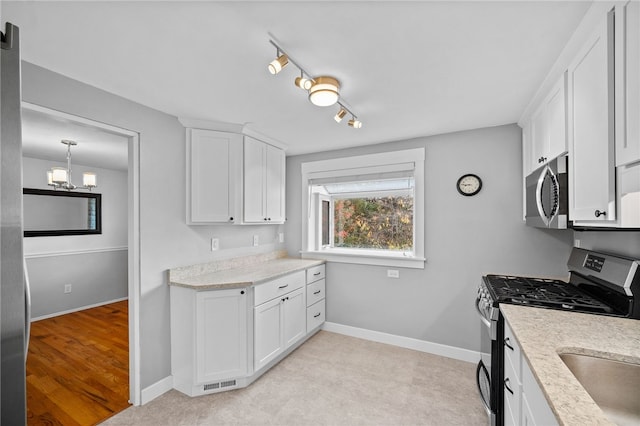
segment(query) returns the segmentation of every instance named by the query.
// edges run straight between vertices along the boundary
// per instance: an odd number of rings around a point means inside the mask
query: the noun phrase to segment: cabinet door
[[[546,161],[545,157],[547,148],[547,138],[545,122],[545,109],[543,104],[536,113],[532,116],[531,127],[531,170],[534,170],[541,166]]]
[[[620,62],[616,61],[616,165],[620,166],[640,161],[640,1],[629,1],[624,5],[616,8],[616,58],[621,58]]]
[[[265,164],[265,144],[259,141],[249,137],[245,137],[244,146],[244,221],[250,223],[265,223],[266,215],[264,210],[265,204],[264,196],[265,192],[264,162]]]
[[[241,145],[241,140],[239,135],[229,133],[195,129],[188,129],[189,134],[187,140],[187,189],[187,224],[233,222],[235,197],[235,181],[232,177],[238,149]]]
[[[281,298],[277,298],[262,304],[254,308],[254,369],[257,371],[272,360],[284,350],[283,346],[282,327],[281,319],[283,302]]]
[[[266,145],[266,183],[265,188],[266,212],[267,220],[273,222],[284,222],[285,218],[285,213],[284,209],[285,203],[285,156],[284,151],[270,145]]]
[[[286,295],[286,298],[283,304],[283,321],[284,343],[284,348],[287,348],[300,339],[306,334],[306,289],[301,288]]]
[[[574,221],[615,221],[614,137],[613,116],[614,109],[613,100],[613,82],[612,15],[610,14],[602,20],[569,69],[570,106],[572,110],[571,114],[570,133],[572,148],[570,175],[570,219]]]
[[[566,77],[564,73],[559,82],[557,82],[547,99],[545,108],[546,134],[546,144],[545,148],[546,152],[545,157],[550,160],[566,153],[567,151],[566,111],[565,81]]]
[[[204,383],[238,377],[247,376],[247,298],[244,290],[234,289],[230,290],[204,291],[196,293],[196,382]]]

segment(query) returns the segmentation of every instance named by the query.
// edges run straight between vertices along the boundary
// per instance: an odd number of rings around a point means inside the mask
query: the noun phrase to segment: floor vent
[[[236,380],[228,380],[230,381],[225,381],[220,383],[220,387],[224,387],[235,386],[236,384]]]
[[[211,389],[216,389],[220,388],[220,383],[211,383],[213,384],[208,384],[204,385],[204,391],[213,390]]]

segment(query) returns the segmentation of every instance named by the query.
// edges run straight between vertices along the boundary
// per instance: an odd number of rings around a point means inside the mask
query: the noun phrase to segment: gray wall
[[[102,195],[102,235],[84,235],[41,237],[24,238],[24,249],[30,281],[32,298],[32,318],[37,318],[128,297],[127,257],[127,172],[106,169],[92,168],[98,175],[100,186],[93,191]],[[45,171],[54,166],[66,166],[66,164],[45,160],[23,157],[23,186],[28,188],[51,189],[47,185]],[[80,165],[74,165],[74,170],[78,176],[87,169]],[[65,284],[72,284],[72,292],[68,294],[63,293]]]
[[[152,109],[29,63],[23,62],[22,75],[24,101],[138,132],[140,136],[139,166],[140,170],[140,184],[141,304],[140,308],[141,384],[143,389],[170,375],[170,330],[169,291],[166,271],[170,268],[205,262],[222,257],[266,251],[281,247],[275,243],[279,226],[255,226],[243,227],[219,226],[189,227],[185,222],[185,131],[176,117]],[[210,237],[220,237],[220,252],[210,252]],[[254,233],[260,236],[261,246],[257,248],[250,247]]]
[[[633,258],[640,259],[640,232],[634,231],[584,231],[582,232],[575,232],[575,240],[584,248],[628,256]]]
[[[479,350],[479,322],[473,306],[477,286],[482,274],[497,273],[539,275],[541,270],[552,276],[566,276],[566,263],[572,244],[572,231],[549,231],[526,227],[522,220],[521,151],[521,130],[516,124],[343,150],[287,158],[287,249],[292,256],[301,250],[301,162],[421,147],[426,149],[425,178],[426,265],[424,270],[400,269],[400,279],[386,278],[386,267],[331,263],[327,267],[327,321],[473,350]],[[462,197],[455,189],[456,180],[465,173],[476,173],[483,179],[483,189],[476,197]]]

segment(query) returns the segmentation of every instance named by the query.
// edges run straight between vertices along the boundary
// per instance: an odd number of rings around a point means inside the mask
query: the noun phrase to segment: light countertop
[[[292,273],[325,263],[324,260],[288,258],[285,252],[274,252],[268,254],[242,257],[171,269],[169,273],[169,285],[198,289],[216,289],[248,287]]]
[[[613,425],[559,357],[558,353],[571,353],[589,355],[632,363],[640,365],[640,321],[606,316],[570,312],[505,304],[501,304],[500,309],[510,326],[535,377],[559,423],[567,425]]]

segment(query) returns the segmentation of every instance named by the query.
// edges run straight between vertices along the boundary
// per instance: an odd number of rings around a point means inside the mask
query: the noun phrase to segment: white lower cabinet
[[[254,371],[260,370],[306,335],[306,320],[305,315],[306,299],[305,284],[306,274],[304,270],[256,286],[254,300]]]
[[[324,264],[308,269],[306,273],[306,295],[306,332],[309,333],[318,328],[325,322],[325,287],[326,283],[325,279],[326,271]]]
[[[248,354],[248,339],[247,324],[248,314],[247,291],[243,289],[197,291],[181,287],[171,286],[171,329],[172,341],[171,350],[174,387],[184,393],[193,396],[238,387],[249,371]]]
[[[202,289],[170,285],[171,335],[171,366],[174,388],[190,396],[202,395],[247,386],[276,362],[284,357],[314,332],[318,330],[324,319],[324,265],[292,273],[257,285],[235,289]],[[308,276],[315,277],[313,293],[321,289],[321,299],[316,292],[312,307],[307,304]],[[308,321],[309,312],[317,313],[322,312]]]
[[[541,390],[526,360],[521,352],[519,345],[509,325],[505,320],[504,335],[504,372],[503,383],[504,401],[503,412],[505,425],[544,426],[554,426],[558,423]]]

